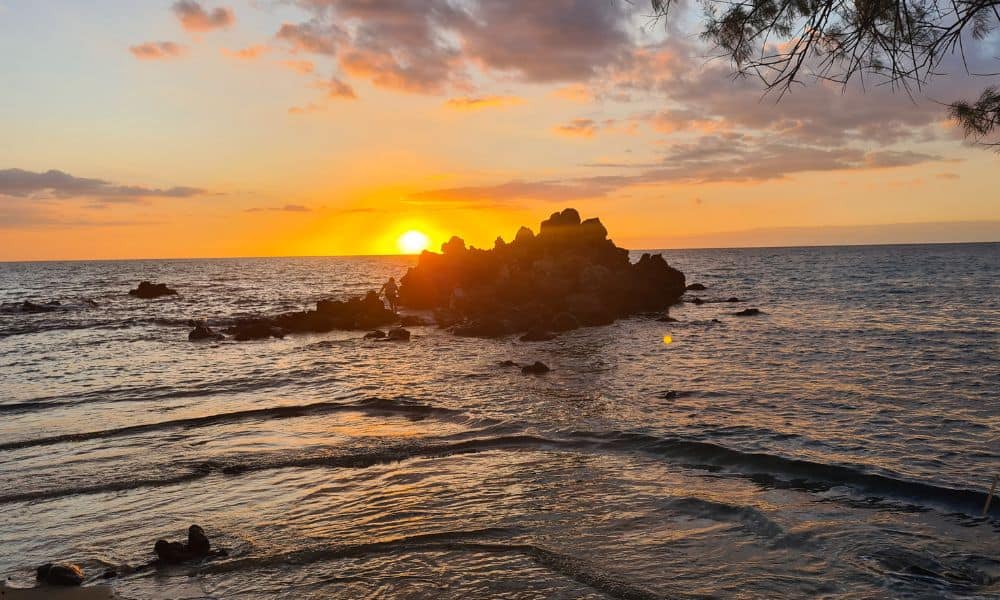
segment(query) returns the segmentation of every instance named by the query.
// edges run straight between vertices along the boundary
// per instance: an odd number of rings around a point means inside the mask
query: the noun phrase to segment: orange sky
[[[963,144],[936,102],[971,96],[984,82],[947,79],[914,102],[879,88],[864,93],[815,83],[776,103],[750,81],[732,81],[725,65],[706,61],[707,51],[691,41],[696,24],[674,33],[652,26],[635,6],[586,0],[479,2],[472,0],[404,2],[313,0],[270,6],[247,2],[58,2],[14,4],[0,0],[0,132],[0,260],[396,253],[398,237],[410,229],[425,232],[434,247],[454,233],[483,247],[568,205],[602,219],[618,243],[632,248],[988,240],[1000,240],[1000,200],[995,190],[996,154]],[[1000,52],[990,40],[981,55]]]

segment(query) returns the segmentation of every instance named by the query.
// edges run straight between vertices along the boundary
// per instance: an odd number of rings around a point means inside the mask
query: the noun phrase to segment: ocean
[[[1000,598],[1000,498],[982,515],[989,485],[1000,467],[1000,244],[934,245],[661,251],[669,262],[708,290],[689,293],[708,302],[677,304],[670,324],[645,315],[569,332],[543,343],[460,338],[431,326],[413,327],[410,343],[381,343],[344,331],[251,342],[188,342],[189,318],[222,327],[239,317],[307,308],[323,298],[361,294],[413,265],[413,257],[168,260],[0,263],[0,577],[28,586],[37,565],[54,560],[76,562],[95,578],[109,568],[122,574],[109,582],[122,598]],[[193,522],[230,555],[201,564],[129,572],[152,558],[157,538],[180,539]],[[141,280],[165,282],[180,295],[148,301],[126,295]],[[500,364],[543,360],[553,371],[537,377]],[[51,312],[22,313],[16,305],[25,300],[61,303]],[[764,313],[746,318],[732,314],[750,306]]]

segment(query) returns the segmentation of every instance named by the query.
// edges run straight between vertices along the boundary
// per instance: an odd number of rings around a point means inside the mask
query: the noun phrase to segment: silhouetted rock
[[[582,220],[575,209],[567,209],[553,214],[543,222],[537,235],[523,226],[509,243],[495,243],[489,251],[468,247],[460,238],[454,237],[442,246],[442,253],[425,252],[401,280],[400,304],[412,308],[434,310],[439,326],[450,328],[457,335],[492,337],[538,329],[568,330],[580,326],[608,324],[621,317],[648,311],[661,311],[679,300],[686,287],[683,273],[669,266],[661,256],[645,254],[634,264],[630,262],[628,251],[617,247],[607,236],[607,230],[597,218]]]
[[[400,317],[400,325],[404,327],[419,326],[424,326],[428,323],[421,317],[417,315],[404,315]]]
[[[364,335],[364,339],[378,339],[385,338],[387,335],[385,331],[379,330],[375,330]]]
[[[574,315],[567,312],[563,312],[556,315],[552,320],[551,327],[554,331],[561,332],[573,330],[579,328],[579,321]]]
[[[519,338],[521,342],[534,342],[547,341],[557,338],[556,334],[550,332],[543,329],[534,328],[531,329]]]
[[[732,314],[736,316],[754,316],[759,315],[764,313],[756,308],[748,308],[738,312]]]
[[[539,361],[537,361],[532,364],[522,367],[522,373],[527,374],[543,374],[549,372],[550,368],[546,365]]]
[[[203,323],[198,322],[194,325],[194,329],[189,334],[188,339],[191,341],[213,340],[215,341],[222,340],[226,337],[221,333],[217,333],[208,326]]]
[[[737,303],[741,301],[739,298],[735,297],[731,297],[726,300],[727,303]]]
[[[687,291],[703,291],[707,289],[706,286],[700,283],[693,283],[686,286]]]
[[[167,564],[179,564],[195,560],[199,560],[209,556],[224,556],[228,553],[223,550],[212,551],[210,542],[203,529],[197,525],[191,525],[188,530],[188,536],[187,543],[177,542],[171,542],[163,539],[157,540],[154,546],[154,551],[160,561]]]
[[[154,284],[148,281],[141,281],[137,288],[129,291],[129,294],[144,299],[152,299],[168,295],[175,295],[178,291],[168,288],[167,284],[159,283]]]
[[[673,318],[668,315],[656,319],[657,322],[665,322],[663,323],[677,322],[677,319]]]
[[[389,331],[384,341],[403,341],[408,342],[411,338],[411,332],[401,327],[397,327],[389,330]]]
[[[233,335],[235,340],[240,341],[267,339],[272,337],[279,338],[284,338],[284,331],[280,328],[274,325],[270,319],[262,318],[241,320],[225,331]]]
[[[489,316],[485,316],[477,320],[466,321],[452,327],[451,332],[458,336],[469,337],[496,338],[508,334],[506,325],[498,319]]]
[[[80,567],[74,564],[58,564],[49,563],[39,566],[36,570],[36,576],[37,580],[51,585],[64,586],[78,586],[82,584],[84,580],[84,572]]]
[[[211,547],[210,542],[202,528],[196,524],[190,526],[188,532],[188,550],[195,554],[202,556],[209,554]]]
[[[316,310],[292,311],[271,317],[258,317],[243,320],[226,330],[239,341],[276,337],[281,338],[287,333],[323,333],[335,330],[369,330],[397,322],[397,315],[385,307],[382,301],[375,292],[370,292],[363,297],[356,297],[345,300],[321,300],[317,302]]]

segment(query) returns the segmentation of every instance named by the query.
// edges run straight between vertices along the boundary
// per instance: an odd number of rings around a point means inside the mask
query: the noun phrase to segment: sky
[[[999,156],[963,141],[941,104],[974,96],[992,80],[952,70],[910,97],[883,86],[847,87],[809,80],[779,100],[754,80],[733,78],[731,66],[698,41],[698,13],[680,11],[668,22],[652,20],[645,0],[142,0],[0,0],[0,260],[393,254],[406,231],[424,232],[434,249],[454,233],[483,248],[568,206],[603,220],[617,244],[631,249],[1000,240]],[[1000,55],[996,35],[966,50],[973,65]]]

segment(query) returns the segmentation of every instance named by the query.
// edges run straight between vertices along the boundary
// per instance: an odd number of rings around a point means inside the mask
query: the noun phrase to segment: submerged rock
[[[756,308],[748,308],[738,312],[732,314],[738,316],[754,316],[764,314],[762,311]]]
[[[51,585],[66,586],[78,586],[82,584],[84,580],[84,572],[80,567],[74,564],[60,564],[48,563],[38,567],[36,571],[36,576],[37,580]]]
[[[706,286],[700,283],[693,283],[686,286],[686,290],[691,291],[703,291],[707,289]]]
[[[731,303],[737,303],[742,301],[739,298],[735,297],[731,297],[727,299],[726,302]]]
[[[36,313],[51,312],[57,310],[61,307],[61,303],[55,300],[44,304],[39,304],[27,300],[22,302],[19,308],[21,313]]]
[[[519,366],[519,364],[513,361],[509,360],[504,360],[499,363],[499,366],[504,367],[515,367]]]
[[[535,361],[533,364],[522,367],[522,373],[527,374],[542,374],[547,373],[551,370],[548,366],[543,363],[539,361]]]
[[[634,264],[630,262],[628,251],[615,245],[607,236],[607,230],[597,218],[582,220],[575,209],[567,209],[553,214],[542,223],[538,235],[523,226],[511,242],[497,241],[490,250],[471,248],[456,236],[442,246],[442,253],[423,252],[418,263],[401,278],[400,304],[415,309],[433,310],[440,326],[449,327],[456,335],[490,337],[548,329],[563,331],[577,327],[611,323],[617,318],[652,310],[662,310],[679,300],[686,288],[684,274],[669,266],[662,256],[645,254]]]
[[[557,335],[543,329],[535,328],[529,330],[518,339],[523,342],[532,342],[549,341],[556,338]]]
[[[225,339],[224,335],[216,332],[204,323],[196,322],[193,330],[189,332],[188,339],[191,341],[197,341],[210,340],[217,341]]]
[[[387,335],[385,331],[379,330],[374,330],[364,335],[364,339],[378,339],[385,338]]]
[[[177,291],[168,287],[165,283],[152,283],[148,281],[141,281],[137,288],[129,291],[129,295],[135,296],[144,299],[152,299],[169,295],[176,295]]]
[[[411,338],[411,332],[401,327],[397,327],[389,330],[388,335],[383,339],[386,341],[403,341],[408,342]]]
[[[377,327],[389,325],[397,321],[397,315],[386,308],[375,292],[369,292],[366,296],[350,298],[346,301],[336,300],[321,300],[317,302],[315,310],[296,311],[284,313],[271,317],[258,317],[243,320],[226,330],[239,341],[262,339],[273,337],[281,338],[287,333],[323,333],[335,330],[370,330]]]

